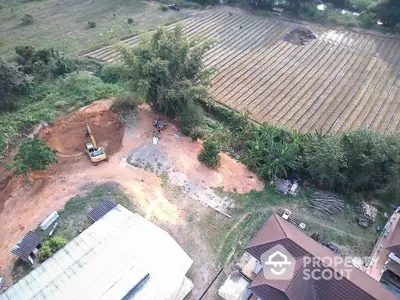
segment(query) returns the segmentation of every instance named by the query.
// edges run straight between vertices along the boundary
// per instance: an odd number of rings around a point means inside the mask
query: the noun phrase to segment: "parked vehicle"
[[[175,3],[173,4],[168,5],[169,8],[175,10],[179,11],[180,10],[180,6]]]

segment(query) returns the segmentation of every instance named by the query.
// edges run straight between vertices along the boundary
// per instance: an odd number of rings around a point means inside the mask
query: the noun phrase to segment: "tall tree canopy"
[[[381,22],[386,26],[390,27],[394,27],[399,24],[400,24],[400,1],[398,0],[385,0],[380,3],[371,9],[377,14],[377,15]]]
[[[210,77],[213,71],[212,69],[204,68],[203,59],[205,53],[212,45],[212,41],[201,41],[197,38],[193,39],[186,39],[183,35],[181,26],[176,26],[174,30],[168,32],[163,28],[158,28],[156,32],[151,36],[143,36],[138,46],[132,48],[122,45],[119,46],[123,61],[127,67],[127,77],[135,93],[151,105],[153,109],[172,117],[176,116],[195,100],[200,100],[207,101],[209,98],[208,89]]]
[[[12,65],[8,63],[0,56],[0,114],[14,108],[15,107],[15,103],[11,97],[22,88],[24,84],[24,75],[21,71],[20,73],[17,68]]]

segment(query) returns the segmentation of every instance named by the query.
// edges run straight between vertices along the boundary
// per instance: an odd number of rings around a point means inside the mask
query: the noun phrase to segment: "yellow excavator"
[[[86,152],[90,159],[93,164],[97,164],[99,162],[107,159],[107,157],[104,148],[100,147],[98,147],[92,132],[87,122],[85,122],[86,130],[88,136],[90,137],[91,141],[86,143]]]

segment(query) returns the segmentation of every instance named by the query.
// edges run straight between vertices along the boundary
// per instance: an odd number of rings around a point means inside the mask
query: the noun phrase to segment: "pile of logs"
[[[316,191],[312,196],[309,203],[309,207],[311,207],[322,212],[323,212],[328,215],[334,215],[338,214],[343,210],[344,206],[344,199],[340,197],[341,196],[333,193],[324,192]]]

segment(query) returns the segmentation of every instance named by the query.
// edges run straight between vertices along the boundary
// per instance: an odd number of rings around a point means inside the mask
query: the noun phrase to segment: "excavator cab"
[[[87,122],[85,122],[86,130],[87,133],[91,139],[91,142],[87,142],[86,145],[86,152],[89,157],[89,158],[93,164],[97,164],[99,162],[107,159],[106,154],[103,148],[101,147],[97,147],[97,145],[93,135]]]

